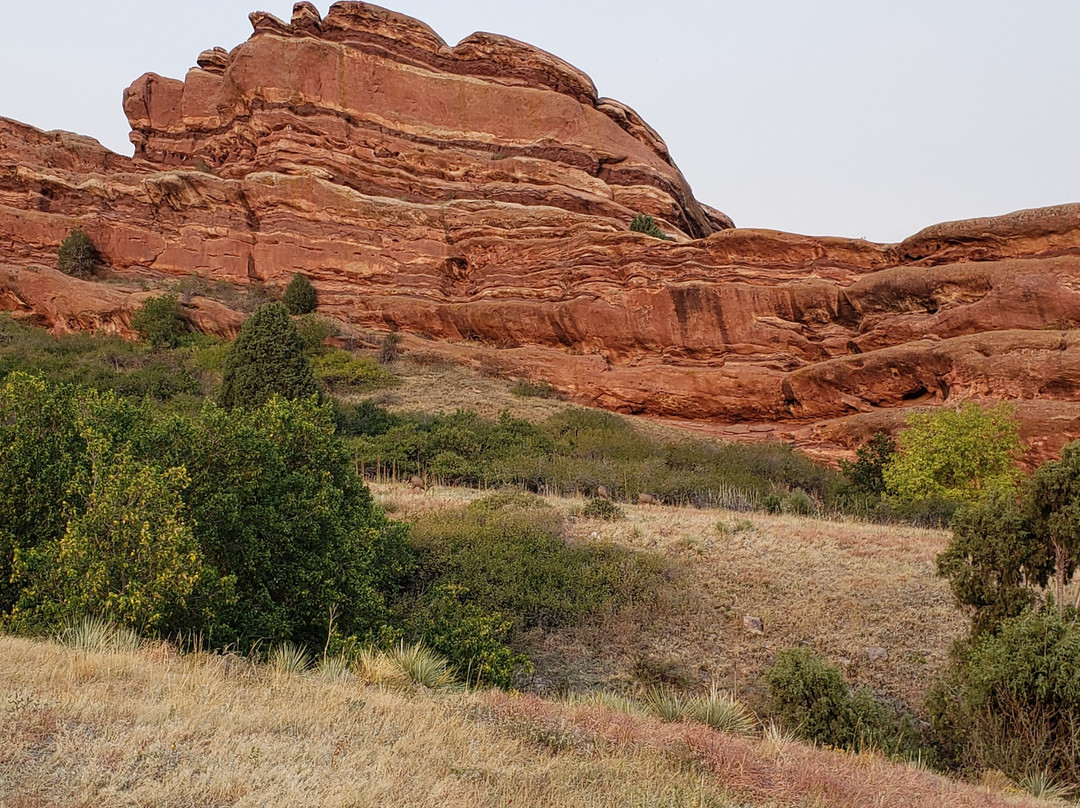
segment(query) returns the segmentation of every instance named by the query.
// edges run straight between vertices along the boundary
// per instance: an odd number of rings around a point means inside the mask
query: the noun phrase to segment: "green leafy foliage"
[[[953,538],[937,560],[938,574],[948,578],[956,602],[972,611],[974,632],[993,631],[1004,619],[1017,616],[1036,601],[1035,587],[1044,587],[1053,568],[1053,557],[1044,543],[1038,540],[1024,515],[1016,493],[1005,488],[987,493],[979,502],[961,507],[952,521]]]
[[[996,634],[982,634],[960,650],[955,667],[928,699],[933,730],[954,765],[969,769],[998,769],[1017,781],[1036,770],[1080,785],[1080,626],[1072,609],[1066,613],[1050,608],[1005,620]]]
[[[651,215],[639,213],[632,220],[630,224],[630,230],[648,235],[658,239],[667,240],[667,236],[659,226]]]
[[[885,493],[884,469],[894,457],[896,450],[896,442],[892,437],[882,432],[877,432],[867,443],[856,450],[856,461],[840,461],[841,471],[856,491],[879,496]]]
[[[590,518],[597,518],[609,521],[621,519],[625,516],[622,509],[609,500],[598,497],[590,497],[586,503],[582,512],[583,516]]]
[[[1059,460],[1046,462],[1036,470],[1031,479],[1027,493],[1027,510],[1033,532],[1040,540],[1053,560],[1057,602],[1062,604],[1065,586],[1075,573],[1080,556],[1080,440],[1065,446]]]
[[[270,303],[259,307],[244,323],[226,358],[223,372],[220,402],[227,407],[243,406],[252,407],[261,405],[276,395],[292,400],[318,394],[318,389],[300,337],[284,305],[280,303]]]
[[[315,377],[330,389],[339,393],[362,393],[399,384],[400,380],[371,357],[357,357],[341,349],[332,349],[315,356],[312,361],[312,366]]]
[[[66,274],[81,278],[86,278],[92,276],[99,257],[97,251],[88,235],[80,229],[74,228],[61,244],[58,250],[58,269]]]
[[[770,716],[803,739],[816,743],[853,750],[870,747],[895,755],[909,753],[917,749],[918,739],[913,720],[878,699],[867,689],[852,690],[840,669],[830,664],[807,648],[787,648],[777,652],[775,664],[764,674],[768,690],[767,710]]]
[[[512,622],[514,630],[570,624],[651,596],[663,580],[664,568],[657,559],[607,544],[572,544],[564,537],[562,517],[542,500],[530,494],[510,493],[487,496],[459,510],[426,515],[414,523],[409,540],[416,551],[419,572],[415,582],[422,586],[457,585],[462,598],[488,615],[503,615]]]
[[[295,273],[282,295],[282,302],[290,314],[297,315],[303,315],[314,311],[316,306],[316,291],[308,279],[302,273]]]
[[[411,631],[426,644],[454,664],[458,677],[471,684],[487,684],[505,688],[512,688],[516,674],[532,669],[528,657],[511,649],[510,644],[514,621],[503,617],[502,613],[487,611],[469,600],[468,589],[454,583],[443,583],[436,586],[421,599],[410,616]]]
[[[148,298],[133,314],[131,324],[141,340],[156,348],[167,347],[175,348],[179,346],[188,330],[187,324],[183,317],[181,308],[176,295],[167,294],[161,296]]]
[[[221,581],[212,569],[207,568],[190,524],[186,521],[181,493],[188,482],[183,468],[157,469],[134,461],[125,453],[109,458],[104,443],[96,440],[86,511],[71,519],[59,541],[39,545],[17,571],[31,579],[15,611],[16,619],[51,624],[93,613],[140,633],[167,634],[188,628],[200,618],[189,612],[228,599],[229,580]]]
[[[539,424],[504,415],[496,420],[482,419],[469,410],[438,416],[396,415],[393,422],[380,418],[375,432],[353,431],[356,458],[372,469],[378,462],[402,475],[416,474],[437,479],[442,484],[504,485],[569,496],[594,493],[601,484],[633,503],[643,491],[668,502],[703,506],[716,505],[745,510],[761,506],[765,498],[776,490],[803,489],[827,509],[842,504],[838,497],[843,485],[840,475],[779,444],[722,444],[693,441],[666,443],[644,435],[619,415],[589,410],[566,410]]]
[[[387,521],[356,474],[334,429],[332,408],[309,399],[291,402],[275,397],[259,408],[227,410],[208,402],[199,413],[167,412],[108,393],[60,387],[16,373],[0,387],[0,452],[8,461],[0,471],[11,483],[0,503],[0,530],[5,568],[16,572],[16,589],[4,589],[7,606],[21,625],[55,622],[78,611],[98,613],[145,631],[198,633],[213,644],[285,639],[313,644],[325,642],[330,613],[335,615],[334,627],[345,635],[376,636],[389,619],[390,601],[398,595],[412,562],[403,527]]]
[[[888,492],[894,500],[907,501],[942,499],[959,503],[977,501],[985,490],[1014,485],[1019,475],[1015,462],[1022,452],[1018,426],[1010,406],[1002,404],[991,410],[969,402],[959,409],[944,409],[931,413],[912,414],[907,421],[908,427],[900,433],[897,452],[883,470],[883,478]]]

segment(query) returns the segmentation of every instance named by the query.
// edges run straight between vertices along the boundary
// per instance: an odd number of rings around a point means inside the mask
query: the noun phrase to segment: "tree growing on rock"
[[[632,220],[630,224],[630,230],[634,232],[638,232],[663,240],[667,240],[667,236],[659,226],[651,215],[639,213]]]
[[[58,269],[66,274],[80,278],[86,278],[92,275],[99,257],[98,253],[91,240],[85,232],[78,228],[74,228],[61,244],[58,250]]]
[[[316,304],[316,291],[308,279],[302,273],[296,273],[287,286],[282,297],[282,302],[291,314],[296,315],[308,314],[315,310]]]
[[[261,305],[243,324],[225,359],[220,400],[225,407],[243,406],[248,407],[260,406],[275,395],[291,400],[319,394],[318,389],[300,337],[284,303],[277,302]]]

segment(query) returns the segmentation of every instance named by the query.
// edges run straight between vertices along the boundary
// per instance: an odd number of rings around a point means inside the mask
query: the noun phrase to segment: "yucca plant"
[[[453,683],[455,678],[447,660],[425,646],[421,642],[413,645],[402,644],[390,654],[391,659],[395,662],[414,684],[424,687],[434,689],[446,687]]]
[[[334,656],[324,656],[319,662],[317,670],[319,676],[323,678],[335,681],[339,681],[348,678],[351,674],[349,660],[343,655],[339,654]]]
[[[277,675],[300,674],[307,670],[311,662],[310,656],[305,648],[287,641],[276,646],[270,651],[267,662],[268,666]]]
[[[1046,800],[1068,800],[1073,794],[1075,789],[1067,783],[1059,779],[1047,770],[1036,770],[1028,773],[1017,784],[1018,788],[1029,793],[1033,796]]]
[[[648,692],[645,698],[645,704],[649,711],[666,721],[680,721],[689,716],[690,704],[680,693],[670,688],[662,687],[652,687]]]
[[[753,714],[742,704],[714,688],[708,696],[697,697],[691,700],[689,707],[689,716],[721,732],[743,735],[753,734],[757,729],[757,722]]]
[[[410,680],[402,669],[386,652],[368,648],[364,648],[359,651],[353,663],[352,670],[356,675],[367,683],[384,687],[404,687],[408,685]]]
[[[761,745],[762,753],[767,756],[776,756],[782,753],[789,747],[798,743],[799,739],[795,732],[785,729],[777,723],[771,721],[763,730]]]
[[[79,621],[66,623],[58,638],[61,643],[80,651],[134,651],[140,648],[141,640],[137,632],[127,627],[118,626],[105,618],[93,615],[85,615]]]

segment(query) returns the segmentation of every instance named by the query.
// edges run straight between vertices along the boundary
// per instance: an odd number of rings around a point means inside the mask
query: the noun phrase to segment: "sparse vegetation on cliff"
[[[93,275],[98,261],[98,253],[89,236],[82,229],[74,228],[62,242],[57,252],[58,264],[58,269],[66,274],[81,278],[87,278]]]
[[[296,273],[287,286],[282,297],[282,302],[292,315],[303,315],[313,312],[316,307],[316,291],[306,276],[301,273]]]
[[[668,240],[667,236],[659,226],[651,215],[639,213],[632,220],[629,227],[631,231],[645,234],[661,240]]]

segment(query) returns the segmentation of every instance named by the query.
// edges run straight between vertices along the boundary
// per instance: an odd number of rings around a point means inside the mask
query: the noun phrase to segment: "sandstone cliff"
[[[364,3],[335,3],[324,18],[308,3],[297,3],[291,23],[253,13],[253,37],[231,51],[208,49],[182,81],[145,74],[123,95],[136,152],[132,159],[113,154],[86,137],[38,130],[0,118],[0,308],[34,312],[58,329],[103,328],[125,333],[130,312],[145,293],[132,279],[189,275],[283,286],[295,271],[305,272],[319,291],[321,312],[362,328],[400,328],[409,344],[550,382],[583,402],[627,412],[691,420],[695,427],[732,438],[774,437],[829,455],[849,449],[875,429],[897,425],[907,408],[998,397],[1016,401],[1026,435],[1043,457],[1080,434],[1080,215],[1077,204],[931,227],[895,246],[734,228],[727,217],[696,200],[660,137],[627,106],[598,96],[588,77],[552,55],[503,37],[477,33],[451,48],[422,23]],[[119,281],[80,283],[52,271],[59,242],[76,223],[90,234]],[[189,310],[203,328],[231,333],[238,317],[195,297]],[[635,212],[651,213],[671,238],[667,243],[627,230]]]

